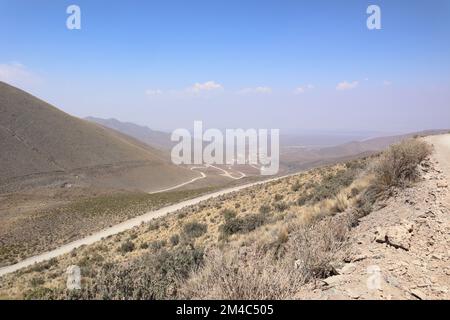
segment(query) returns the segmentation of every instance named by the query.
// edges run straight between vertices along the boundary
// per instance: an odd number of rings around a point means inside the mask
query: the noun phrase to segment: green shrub
[[[274,205],[274,207],[278,212],[282,212],[289,208],[289,205],[286,203],[282,201],[278,202],[277,201]]]
[[[294,192],[296,192],[300,190],[301,186],[301,184],[297,182],[295,183],[291,186],[291,190]]]
[[[124,254],[127,253],[134,251],[135,247],[135,245],[132,241],[128,240],[124,242],[123,242],[119,248],[118,251]]]
[[[221,213],[226,221],[231,219],[235,218],[237,214],[236,211],[229,209],[225,209],[221,211]]]
[[[322,201],[326,199],[331,199],[337,196],[338,193],[343,189],[351,185],[356,178],[360,170],[354,170],[348,169],[339,171],[333,175],[329,175],[324,178],[321,183],[317,185],[311,193],[311,199],[308,200],[313,204]]]
[[[177,234],[175,234],[170,237],[170,243],[173,245],[171,246],[175,246],[179,244],[179,235]]]
[[[262,205],[259,209],[259,213],[264,214],[269,214],[271,211],[271,207],[267,205]]]
[[[150,247],[151,249],[156,251],[161,249],[162,248],[166,246],[167,242],[164,240],[158,240],[151,242]]]
[[[299,206],[304,206],[312,197],[312,196],[308,194],[305,194],[301,196],[297,199],[296,204]]]
[[[143,242],[140,246],[141,249],[148,249],[149,247],[149,246],[147,242]]]
[[[195,222],[189,222],[184,225],[183,229],[184,235],[188,238],[197,238],[201,236],[207,232],[207,225],[205,224],[200,223],[193,221]]]
[[[48,288],[42,287],[38,287],[33,289],[29,290],[24,293],[24,299],[27,300],[47,300],[54,299],[55,294],[53,290]]]
[[[188,277],[191,272],[199,267],[203,260],[203,250],[195,248],[191,246],[187,246],[182,248],[176,248],[170,251],[163,249],[153,254],[149,253],[140,258],[130,262],[125,262],[119,265],[113,264],[107,264],[93,280],[92,284],[82,288],[79,299],[129,300],[151,300],[172,299],[176,297],[178,288],[181,282]]]
[[[284,197],[284,196],[280,194],[276,194],[274,197],[274,200],[277,201],[281,201]]]
[[[33,287],[37,287],[43,285],[45,283],[44,279],[43,279],[40,277],[35,277],[31,279],[30,284]]]
[[[220,228],[221,232],[224,236],[228,236],[233,234],[242,233],[247,233],[252,231],[265,224],[269,217],[265,214],[258,213],[260,214],[249,214],[244,217],[237,218],[231,219],[225,222]]]

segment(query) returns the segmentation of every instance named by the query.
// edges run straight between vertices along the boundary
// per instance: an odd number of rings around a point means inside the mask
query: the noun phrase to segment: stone
[[[362,296],[361,295],[357,290],[353,289],[350,289],[346,290],[347,293],[350,298],[354,299],[358,299]]]
[[[448,187],[448,183],[444,181],[440,181],[437,183],[437,187],[440,188],[446,188]]]
[[[421,290],[417,289],[411,289],[410,291],[411,295],[412,295],[418,299],[421,300],[426,300],[427,297],[426,296]]]
[[[410,241],[413,229],[413,224],[405,224],[383,229],[378,229],[376,233],[377,233],[375,241],[379,243],[385,243],[396,248],[400,248],[404,250],[409,251],[410,247]]]
[[[323,280],[329,287],[334,286],[339,284],[343,282],[344,281],[344,277],[341,275],[337,275],[335,276],[334,276],[327,278]]]
[[[339,274],[349,274],[353,273],[356,269],[356,265],[352,263],[350,263],[343,266],[343,267],[338,270],[337,270]]]

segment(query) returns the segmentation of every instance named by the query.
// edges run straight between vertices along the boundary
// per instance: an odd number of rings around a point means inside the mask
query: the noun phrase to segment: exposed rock
[[[336,275],[323,280],[327,285],[331,287],[339,284],[343,282],[344,280],[345,279],[343,275]]]
[[[379,243],[385,243],[394,247],[403,249],[409,252],[410,246],[410,241],[413,229],[413,224],[403,224],[401,225],[395,226],[384,229],[378,228],[376,232],[376,236],[375,241]]]
[[[411,289],[410,291],[411,295],[412,295],[418,299],[421,300],[426,300],[427,298],[427,297],[421,290],[417,289]]]
[[[448,183],[445,181],[440,181],[437,183],[437,187],[440,188],[446,188],[448,187]]]
[[[337,270],[338,273],[344,275],[353,273],[356,269],[356,265],[352,263],[350,263],[343,266],[343,267]]]

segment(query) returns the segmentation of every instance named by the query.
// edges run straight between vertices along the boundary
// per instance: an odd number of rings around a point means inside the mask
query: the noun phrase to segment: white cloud
[[[350,83],[351,82],[344,81],[340,83],[339,82],[336,88],[336,90],[342,91],[347,90],[355,89],[359,84],[359,82],[358,81],[354,81]]]
[[[266,87],[260,86],[261,87],[250,88],[246,88],[239,91],[237,92],[240,94],[245,94],[243,95],[250,94],[270,94],[272,93],[272,89],[270,87]]]
[[[218,90],[222,90],[224,89],[222,85],[213,81],[208,81],[204,83],[196,83],[192,86],[187,89],[188,92],[198,93],[203,92],[213,91]]]
[[[159,96],[163,94],[163,91],[159,89],[147,89],[145,92],[146,95],[149,96]]]
[[[40,82],[40,78],[32,72],[24,65],[16,62],[12,63],[0,64],[0,81],[1,81],[17,86],[27,86],[34,85]]]
[[[384,86],[388,86],[392,85],[392,82],[387,80],[384,80],[383,83]]]
[[[294,91],[294,94],[302,94],[306,92],[314,89],[315,88],[314,85],[310,84],[307,84],[309,85],[297,87]]]

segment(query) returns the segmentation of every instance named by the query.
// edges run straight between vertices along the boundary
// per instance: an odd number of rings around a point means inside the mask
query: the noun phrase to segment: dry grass
[[[59,258],[56,264],[39,272],[28,269],[0,280],[0,294],[21,297],[27,292],[48,297],[51,291],[56,298],[72,298],[62,294],[65,282],[65,269],[70,265],[81,265],[85,289],[79,298],[134,299],[212,298],[217,299],[292,299],[301,286],[308,282],[335,274],[334,266],[346,256],[347,233],[360,216],[359,209],[366,203],[371,203],[373,186],[379,175],[377,170],[366,171],[364,166],[374,158],[359,162],[317,169],[295,176],[257,186],[235,193],[203,202],[124,233],[104,240],[99,246],[91,246],[77,250],[74,254]],[[206,255],[193,264],[180,263],[185,259],[172,259],[183,247],[201,251],[206,248]],[[397,146],[381,157],[375,168],[386,167],[385,161],[390,162],[398,152]],[[425,151],[412,152],[410,143],[405,154],[418,156],[407,157],[417,164],[427,156]],[[131,241],[134,247],[132,251],[116,252],[121,245]],[[161,252],[166,252],[163,257],[174,264],[154,264],[161,258]],[[410,180],[414,176],[403,170],[399,177]],[[274,204],[282,202],[289,206],[279,211]],[[183,235],[193,231],[194,237]],[[296,200],[302,197],[306,200],[301,203]],[[410,170],[416,170],[409,165]]]
[[[77,199],[69,204],[33,213],[32,215],[18,218],[4,232],[0,233],[0,240],[3,244],[0,248],[0,266],[7,265],[36,254],[50,250],[65,243],[69,242],[128,219],[162,207],[168,205],[209,192],[215,189],[209,188],[195,190],[177,191],[156,194],[136,193],[114,193]]]
[[[182,286],[180,298],[191,299],[214,299],[237,300],[254,300],[287,299],[293,296],[304,282],[299,272],[295,269],[293,264],[290,264],[285,261],[276,262],[271,258],[260,252],[253,252],[246,255],[240,255],[236,252],[224,253],[218,250],[210,251],[206,259],[206,264],[199,272],[192,275],[187,283]]]
[[[417,166],[431,154],[431,147],[425,142],[415,139],[409,139],[411,140],[406,140],[396,145],[391,146],[387,151],[382,154],[380,158],[376,163],[374,167],[375,180],[374,182],[380,190],[385,190],[392,187],[402,187],[416,180],[418,176],[417,171]]]
[[[312,224],[295,226],[293,234],[288,235],[285,229],[278,233],[277,243],[286,247],[283,253],[279,258],[274,258],[273,251],[260,248],[256,245],[249,248],[236,248],[223,251],[213,250],[205,257],[205,266],[192,274],[190,278],[181,288],[181,298],[196,299],[254,300],[274,300],[291,299],[303,284],[318,278],[322,278],[336,274],[333,265],[343,258],[346,239],[346,235],[350,225],[346,219],[340,218],[330,218]]]

